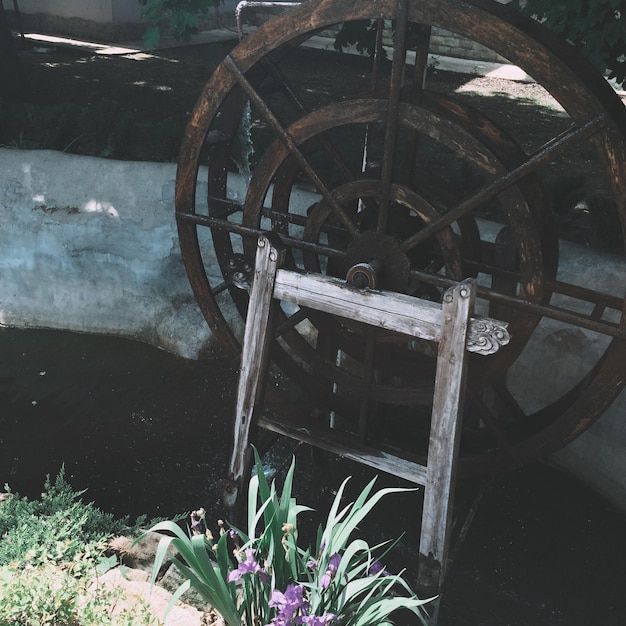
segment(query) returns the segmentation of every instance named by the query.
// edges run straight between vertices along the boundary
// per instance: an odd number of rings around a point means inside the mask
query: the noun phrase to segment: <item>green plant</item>
[[[407,608],[424,622],[423,601],[417,598],[400,574],[389,574],[379,562],[389,548],[389,543],[370,547],[363,539],[350,539],[358,526],[384,495],[407,490],[399,489],[383,489],[372,494],[375,479],[370,482],[354,502],[340,509],[341,502],[348,479],[343,482],[331,507],[325,526],[319,528],[313,547],[305,550],[298,545],[297,515],[310,508],[297,504],[291,494],[295,463],[291,464],[279,496],[275,482],[268,484],[257,454],[255,475],[249,483],[247,531],[232,527],[227,531],[222,522],[217,543],[206,525],[204,509],[192,513],[189,532],[185,533],[178,525],[168,521],[157,524],[150,530],[169,533],[160,540],[154,564],[153,583],[170,547],[178,552],[172,561],[187,579],[174,594],[171,604],[192,586],[222,616],[228,626],[290,626],[294,624],[360,626],[393,624],[391,616],[394,611]],[[233,544],[236,559],[231,558]]]
[[[199,14],[207,14],[210,8],[218,7],[224,0],[138,0],[143,7],[141,17],[148,23],[144,36],[144,42],[147,49],[153,49],[157,45],[161,35],[161,27],[165,22],[169,23],[175,37],[184,41],[188,41],[193,33],[197,31]]]
[[[566,2],[555,2],[551,0],[514,0],[513,5],[524,12],[541,20],[550,28],[574,45],[601,71],[609,70],[611,78],[615,78],[620,85],[626,82],[626,18],[623,0],[570,0]]]
[[[116,557],[105,557],[106,538],[121,532],[136,536],[145,518],[138,519],[130,529],[127,518],[119,519],[101,511],[91,503],[84,504],[81,500],[84,491],[76,491],[65,481],[65,472],[63,466],[54,482],[47,476],[40,500],[30,500],[13,493],[5,486],[8,496],[0,505],[0,626],[131,626],[135,625],[150,626],[158,623],[143,602],[136,601],[129,607],[114,611],[124,598],[122,589],[99,586],[97,582],[99,575],[118,564]]]
[[[31,500],[12,493],[8,485],[4,488],[11,496],[0,505],[0,566],[16,562],[27,563],[31,566],[38,563],[71,561],[78,554],[98,556],[102,554],[106,538],[123,531],[138,534],[140,526],[145,522],[145,518],[138,519],[129,531],[128,518],[116,519],[110,514],[101,511],[91,503],[84,504],[80,499],[85,491],[74,491],[65,479],[65,471],[62,467],[53,483],[48,475],[40,500]]]
[[[78,576],[74,568],[66,569],[50,564],[35,568],[14,565],[0,567],[0,626],[156,626],[159,622],[150,612],[146,604],[138,599],[134,599],[132,605],[115,610],[126,597],[120,588],[109,588],[97,585],[86,576]],[[93,570],[83,569],[84,574]]]
[[[354,45],[358,52],[372,56],[375,51],[377,25],[375,20],[357,20],[343,23],[337,33],[334,42],[334,48],[339,51],[342,51],[350,46]]]

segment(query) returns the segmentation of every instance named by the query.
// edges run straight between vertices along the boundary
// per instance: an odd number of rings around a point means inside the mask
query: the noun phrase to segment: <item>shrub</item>
[[[38,568],[13,565],[0,567],[0,626],[156,626],[159,622],[150,612],[146,604],[140,600],[133,601],[133,605],[114,612],[115,607],[125,598],[123,591],[118,588],[90,587],[87,577],[77,576],[75,570],[68,571],[50,564]]]
[[[40,500],[31,500],[12,493],[6,485],[9,497],[0,504],[0,626],[150,626],[158,623],[143,602],[134,601],[132,606],[114,613],[114,609],[125,596],[120,588],[103,588],[93,582],[99,575],[117,564],[116,557],[104,557],[107,538],[123,531],[127,534],[137,535],[145,519],[140,519],[129,529],[127,519],[115,519],[112,515],[102,512],[91,503],[81,502],[82,491],[74,491],[65,480],[63,467],[55,480],[47,478]]]
[[[27,562],[32,565],[37,563],[71,561],[78,553],[98,555],[103,553],[105,539],[128,528],[128,519],[116,519],[110,514],[101,511],[91,503],[84,504],[80,499],[85,491],[74,491],[65,480],[65,473],[63,467],[53,483],[48,476],[40,500],[30,500],[11,493],[8,485],[4,487],[11,496],[0,505],[0,566],[18,562]],[[138,534],[140,526],[145,522],[145,518],[140,518],[129,531]]]
[[[555,2],[551,0],[515,0],[512,5],[528,14],[544,21],[546,25],[575,46],[602,72],[609,71],[609,78],[615,78],[618,84],[624,84],[626,80],[626,17],[622,0],[579,0],[567,2]]]

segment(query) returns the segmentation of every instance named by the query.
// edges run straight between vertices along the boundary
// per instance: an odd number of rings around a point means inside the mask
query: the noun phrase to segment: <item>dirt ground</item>
[[[79,107],[82,117],[93,117],[108,131],[109,117],[115,114],[118,122],[127,114],[134,120],[150,122],[159,125],[170,119],[177,127],[185,124],[202,87],[218,64],[237,42],[233,40],[221,43],[202,44],[161,49],[149,54],[97,54],[91,49],[61,45],[34,45],[28,42],[20,47],[20,59],[31,88],[30,105],[46,107],[62,107],[70,103]],[[436,91],[457,92],[459,96],[480,105],[495,121],[503,122],[515,115],[514,123],[521,137],[537,136],[541,138],[563,118],[552,99],[542,88],[535,84],[440,71],[435,66],[428,73],[428,87]],[[317,92],[323,89],[344,93],[353,85],[352,92],[362,92],[369,83],[369,60],[350,55],[301,47],[289,54],[289,59],[280,63],[291,84],[314,105]],[[90,138],[70,135],[55,140],[67,139],[67,145],[38,145],[51,137],[37,137],[39,129],[36,120],[29,119],[23,130],[25,147],[53,147],[79,153],[134,159],[141,157],[151,160],[150,154],[132,141],[132,133],[127,133],[125,145],[117,145],[108,153],[103,129]],[[508,111],[503,103],[516,104]]]

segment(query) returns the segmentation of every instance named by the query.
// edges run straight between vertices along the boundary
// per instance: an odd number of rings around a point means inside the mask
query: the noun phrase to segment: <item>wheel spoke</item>
[[[212,289],[212,292],[214,296],[218,295],[233,285],[233,281],[229,279],[229,280],[224,281]]]
[[[519,464],[514,448],[508,440],[503,430],[499,424],[497,416],[493,412],[473,389],[467,388],[467,394],[468,398],[473,405],[477,408],[480,413],[480,417],[487,427],[491,432],[502,450],[505,452],[514,464]]]
[[[532,302],[485,287],[479,286],[477,290],[477,297],[495,303],[510,307],[519,311],[559,321],[568,324],[617,338],[626,339],[626,328],[621,324],[598,319],[594,312],[589,315],[559,306]],[[598,292],[582,287],[568,283],[547,281],[546,288],[551,292],[565,295],[586,302],[598,303],[621,313],[624,307],[624,300],[616,296]],[[411,278],[435,285],[442,288],[448,288],[454,285],[456,281],[441,275],[418,270],[412,270],[408,273]],[[494,271],[486,273],[506,275],[510,278],[519,280],[519,275],[515,273]],[[478,265],[481,271],[485,270],[484,266]]]
[[[493,384],[493,388],[498,396],[503,402],[514,420],[518,422],[523,422],[528,417],[524,410],[521,407],[508,388],[506,382],[506,378]]]
[[[413,91],[412,98],[415,103],[421,105],[423,92],[425,87],[431,31],[431,26],[426,24],[420,24],[417,32],[416,55],[413,76]],[[409,139],[409,144],[407,160],[408,160],[411,182],[415,185],[417,182],[417,163],[418,133],[415,131],[411,131]]]
[[[398,120],[398,113],[406,56],[406,47],[408,20],[408,0],[398,0],[396,12],[396,23],[389,98],[387,112],[382,164],[380,201],[377,224],[377,233],[386,233],[390,198],[389,198],[393,175],[397,140]]]
[[[311,111],[304,104],[301,99],[289,83],[284,75],[269,58],[265,58],[263,64],[272,78],[280,84],[289,101],[293,104],[300,113],[305,115]],[[330,140],[324,135],[321,134],[316,137],[316,142],[324,149],[335,165],[344,176],[350,180],[354,179],[353,174],[342,156],[336,149]]]
[[[299,308],[295,313],[291,315],[285,320],[279,324],[277,326],[275,333],[275,338],[278,338],[282,336],[288,331],[296,326],[307,318],[309,314],[307,309],[303,308]]]
[[[255,240],[266,232],[259,228],[253,228],[218,218],[196,214],[191,214],[180,212],[176,212],[176,218],[182,223],[186,222],[208,227],[214,230],[233,233],[240,235],[243,237]],[[304,240],[278,233],[282,242],[287,246],[307,251],[330,258],[343,258],[347,255],[344,250],[339,250],[327,245]]]
[[[337,217],[353,237],[358,234],[358,230],[342,207],[335,201],[331,193],[295,143],[293,139],[280,123],[267,104],[239,69],[231,57],[227,56],[224,62],[225,66],[231,72],[246,94],[258,109],[263,117],[298,162],[317,190],[328,203]]]
[[[609,123],[606,114],[601,114],[582,125],[572,128],[547,143],[529,157],[524,163],[484,186],[477,192],[446,213],[434,223],[430,224],[403,242],[402,249],[406,252],[419,245],[482,204],[493,198],[544,164],[572,147],[574,143],[587,138],[603,129]]]
[[[365,442],[368,434],[371,406],[370,389],[374,379],[376,340],[377,333],[375,327],[368,327],[366,334],[365,356],[363,378],[364,387],[362,391],[359,410],[359,438],[361,442]]]

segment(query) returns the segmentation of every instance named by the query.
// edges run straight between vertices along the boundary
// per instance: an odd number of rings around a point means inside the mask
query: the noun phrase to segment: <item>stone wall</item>
[[[432,54],[474,60],[494,62],[506,62],[508,61],[489,48],[451,32],[440,29],[434,28],[431,35],[430,52]],[[511,0],[496,0],[502,4],[509,4]]]
[[[492,50],[478,43],[445,30],[434,28],[431,35],[429,53],[435,55],[446,56],[464,59],[501,63],[505,63],[508,61]],[[242,11],[242,20],[245,25],[256,27],[281,12],[281,8],[261,8],[249,7]],[[323,47],[331,48],[337,29],[330,29],[321,33],[320,36],[329,40],[328,45]],[[385,44],[390,46],[392,36],[390,30],[385,33]],[[508,4],[510,0],[497,0],[502,4]]]
[[[478,43],[450,32],[434,28],[431,36],[429,52],[432,54],[471,60],[504,63],[508,61],[492,50]]]

